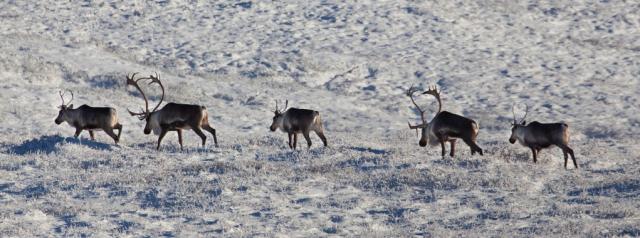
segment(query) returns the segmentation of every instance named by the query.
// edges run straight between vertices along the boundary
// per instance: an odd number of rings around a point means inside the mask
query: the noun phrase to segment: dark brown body
[[[476,143],[476,139],[478,134],[479,128],[475,121],[459,115],[446,111],[442,111],[436,115],[432,121],[422,128],[422,135],[418,145],[423,147],[428,144],[435,145],[439,143],[441,146],[442,152],[442,156],[446,155],[445,142],[449,142],[451,146],[450,156],[453,157],[455,153],[455,145],[456,139],[462,139],[464,143],[470,147],[472,156],[477,152],[481,155],[483,155],[483,151]]]
[[[167,103],[162,109],[152,112],[147,118],[147,122],[145,126],[144,133],[149,134],[153,129],[159,136],[157,144],[157,149],[159,149],[162,140],[168,131],[177,131],[179,142],[181,149],[183,149],[182,136],[182,130],[193,130],[202,140],[202,146],[204,146],[206,141],[206,136],[201,129],[203,129],[209,132],[213,135],[214,143],[217,146],[216,130],[209,125],[208,118],[208,114],[205,106],[187,104]]]
[[[289,147],[295,150],[297,143],[297,134],[302,133],[306,140],[309,148],[312,144],[309,134],[313,130],[320,138],[326,148],[327,144],[327,141],[324,135],[322,123],[319,112],[313,110],[293,108],[290,108],[283,113],[276,111],[276,115],[274,116],[272,125],[270,126],[271,131],[275,131],[279,128],[288,134],[289,140]],[[291,141],[293,136],[293,142]]]
[[[568,125],[564,123],[542,123],[535,121],[525,125],[525,121],[520,124],[515,124],[512,129],[512,134],[509,140],[509,142],[513,144],[517,141],[522,145],[532,149],[534,163],[537,163],[537,156],[541,149],[550,147],[554,145],[562,149],[565,161],[564,167],[567,168],[568,159],[568,155],[570,155],[573,161],[575,168],[578,168],[576,160],[574,156],[574,151],[568,146],[569,140],[569,134]]]
[[[78,137],[82,130],[88,130],[92,140],[95,140],[93,130],[102,130],[115,140],[116,145],[119,141],[122,129],[122,125],[118,121],[117,113],[114,108],[106,107],[91,107],[87,105],[83,105],[73,110],[73,105],[68,106],[62,106],[58,116],[55,120],[56,125],[66,121],[70,125],[76,128],[75,137]],[[118,134],[114,134],[114,129],[118,129]]]

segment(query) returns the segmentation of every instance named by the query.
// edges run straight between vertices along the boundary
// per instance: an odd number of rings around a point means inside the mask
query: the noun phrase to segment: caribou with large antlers
[[[511,134],[509,141],[512,145],[517,141],[522,145],[531,149],[534,163],[537,163],[537,157],[541,149],[554,145],[562,149],[564,156],[564,167],[567,168],[568,159],[568,155],[570,155],[573,161],[575,168],[578,168],[576,160],[574,156],[574,152],[568,145],[570,136],[567,123],[542,123],[535,121],[532,122],[527,125],[525,119],[528,113],[529,107],[527,106],[525,110],[525,114],[519,123],[516,119],[514,107],[512,107],[513,119]]]
[[[446,154],[445,147],[445,142],[449,142],[451,147],[450,156],[453,157],[455,153],[455,147],[456,139],[462,139],[471,149],[472,156],[477,152],[483,156],[483,151],[476,143],[476,138],[478,134],[479,128],[475,121],[459,115],[445,111],[441,111],[442,107],[442,103],[439,92],[436,87],[430,88],[422,93],[434,96],[438,102],[438,110],[434,118],[428,123],[425,118],[425,111],[421,109],[415,101],[414,94],[419,90],[412,86],[407,90],[406,94],[411,100],[413,104],[420,113],[422,124],[414,125],[409,124],[409,129],[422,129],[421,137],[419,141],[419,146],[424,147],[428,144],[434,146],[440,143],[442,151],[443,158]]]
[[[122,125],[118,122],[118,118],[116,110],[110,107],[91,107],[85,104],[75,109],[71,103],[73,99],[73,92],[69,90],[71,94],[71,100],[65,104],[64,94],[61,90],[59,94],[63,103],[59,107],[59,113],[54,122],[59,125],[63,122],[66,122],[76,129],[74,136],[76,139],[83,130],[88,130],[92,141],[95,140],[94,133],[95,130],[102,130],[114,139],[116,145],[118,143],[122,130]],[[118,129],[118,134],[114,134],[114,129]]]
[[[163,100],[165,95],[165,91],[157,73],[148,77],[135,78],[136,72],[131,76],[126,75],[127,84],[135,87],[141,94],[145,102],[145,108],[138,113],[128,110],[132,116],[137,116],[141,120],[146,120],[146,124],[144,130],[144,134],[149,134],[153,130],[155,134],[159,135],[157,145],[157,149],[159,150],[161,142],[166,133],[170,131],[177,131],[181,151],[183,149],[182,130],[187,130],[192,129],[202,140],[202,146],[204,146],[206,141],[206,136],[201,129],[208,131],[213,135],[214,142],[216,146],[218,145],[216,135],[216,130],[209,125],[208,118],[208,114],[207,110],[204,106],[187,104],[167,103],[162,109],[157,110]],[[150,84],[158,84],[162,91],[162,95],[157,105],[150,111],[148,100],[138,83],[140,80],[151,80]]]
[[[302,133],[307,142],[309,149],[312,144],[309,133],[313,130],[322,141],[325,147],[327,146],[327,141],[324,135],[323,127],[320,115],[318,111],[305,109],[291,108],[287,109],[288,103],[288,99],[285,104],[285,108],[281,110],[278,107],[277,101],[272,124],[270,127],[270,131],[275,131],[279,128],[284,132],[288,133],[289,144],[288,144],[291,149],[295,149],[297,144],[297,134]],[[293,136],[293,142],[291,141]]]

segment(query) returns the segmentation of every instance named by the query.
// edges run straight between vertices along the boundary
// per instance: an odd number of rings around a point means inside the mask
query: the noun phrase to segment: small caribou
[[[272,124],[269,129],[273,132],[279,128],[284,132],[288,133],[288,137],[289,141],[288,144],[291,149],[295,149],[297,142],[297,134],[302,133],[307,142],[308,148],[311,148],[312,143],[309,135],[310,131],[314,131],[322,141],[325,147],[327,146],[327,141],[323,131],[323,127],[320,115],[318,111],[305,109],[291,108],[287,109],[288,103],[288,99],[285,104],[285,109],[279,110],[277,101]],[[293,136],[293,142],[291,141]]]
[[[483,156],[483,150],[476,144],[476,140],[479,129],[478,125],[475,121],[459,115],[445,111],[441,111],[442,107],[442,103],[440,97],[440,93],[436,87],[430,88],[422,93],[434,96],[438,102],[438,111],[433,119],[428,123],[425,118],[425,111],[420,108],[415,101],[413,95],[419,90],[412,86],[407,90],[406,94],[411,100],[413,104],[420,113],[423,124],[415,125],[408,124],[410,129],[422,129],[421,137],[419,141],[419,146],[424,147],[428,144],[434,146],[440,143],[442,151],[442,157],[446,155],[445,146],[445,142],[449,142],[451,147],[450,156],[453,157],[455,153],[455,143],[457,138],[459,138],[470,147],[472,156],[477,152]]]
[[[71,103],[73,99],[73,92],[69,90],[71,94],[71,100],[65,104],[64,98],[64,94],[61,90],[59,93],[63,103],[59,106],[60,110],[58,115],[54,122],[58,125],[65,121],[76,129],[74,137],[78,137],[82,130],[88,130],[92,141],[95,140],[94,133],[95,130],[102,130],[106,133],[118,144],[122,129],[122,125],[118,122],[118,118],[116,110],[110,107],[91,107],[86,104],[74,109]],[[114,129],[118,129],[118,134],[114,134]]]
[[[526,125],[525,119],[528,113],[529,108],[527,105],[524,116],[519,123],[518,120],[517,122],[514,108],[512,107],[513,118],[512,131],[509,141],[512,145],[517,141],[522,145],[531,149],[534,163],[537,163],[537,157],[541,149],[554,145],[562,149],[564,156],[564,167],[567,168],[568,156],[570,154],[576,169],[578,166],[574,155],[574,151],[568,146],[570,134],[569,133],[568,125],[564,123],[542,123],[534,121]]]
[[[215,146],[217,146],[216,130],[209,125],[208,118],[208,114],[207,110],[204,106],[196,105],[172,103],[167,103],[162,109],[157,110],[163,100],[165,95],[165,91],[157,73],[155,76],[144,77],[134,80],[136,73],[131,76],[126,75],[127,84],[135,87],[141,94],[145,102],[145,108],[138,113],[127,110],[133,116],[137,116],[141,120],[146,120],[146,124],[143,133],[148,135],[153,130],[155,134],[159,135],[156,149],[159,150],[161,142],[166,133],[170,131],[177,131],[179,142],[181,150],[183,150],[182,129],[187,130],[191,129],[202,139],[202,146],[204,146],[206,141],[206,136],[201,129],[208,131],[213,135]],[[151,79],[150,85],[155,83],[159,85],[162,91],[162,95],[159,103],[150,112],[148,100],[143,91],[138,84],[139,81]]]

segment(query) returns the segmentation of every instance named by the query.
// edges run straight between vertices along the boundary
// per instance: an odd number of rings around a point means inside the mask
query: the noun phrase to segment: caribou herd
[[[158,74],[136,78],[137,73],[126,76],[126,85],[134,87],[141,94],[145,107],[139,112],[134,112],[127,109],[130,115],[146,122],[143,132],[148,135],[153,131],[158,137],[156,149],[160,150],[161,142],[167,132],[176,131],[178,137],[181,151],[183,148],[182,130],[193,130],[201,139],[204,147],[207,139],[203,129],[212,134],[215,146],[218,145],[215,129],[209,124],[207,108],[201,105],[183,104],[171,102],[158,109],[164,100],[165,90]],[[426,91],[419,93],[434,96],[438,103],[438,110],[429,122],[425,117],[425,112],[416,102],[413,96],[421,90],[412,86],[405,92],[411,102],[420,113],[421,124],[415,125],[408,124],[410,129],[421,130],[421,136],[418,143],[421,147],[440,145],[442,158],[446,155],[445,142],[450,144],[450,156],[455,157],[455,144],[458,139],[462,140],[470,149],[471,155],[477,153],[482,156],[484,151],[476,142],[479,130],[478,123],[471,119],[446,111],[442,111],[442,101],[440,97],[440,91],[435,87],[431,87]],[[525,119],[528,112],[528,106],[523,117],[518,123],[513,107],[513,121],[509,142],[513,144],[517,142],[531,150],[534,163],[537,163],[537,158],[540,150],[554,145],[560,148],[564,155],[566,170],[569,154],[573,162],[574,167],[578,168],[573,149],[568,146],[570,133],[566,123],[541,123],[536,121],[526,124]],[[102,130],[112,138],[116,145],[119,141],[123,126],[118,121],[118,116],[116,110],[110,107],[94,107],[83,105],[74,109],[71,103],[73,99],[73,92],[69,91],[72,99],[65,103],[64,93],[59,91],[62,101],[58,115],[55,120],[56,125],[66,122],[76,129],[74,137],[78,137],[83,130],[87,130],[94,141],[94,131]],[[309,148],[312,144],[310,134],[311,130],[320,138],[324,146],[328,145],[324,132],[322,121],[319,112],[314,110],[294,108],[288,108],[288,99],[283,109],[279,109],[277,101],[272,124],[269,129],[274,132],[278,129],[288,134],[288,144],[291,149],[296,149],[298,134],[302,133]],[[159,103],[149,111],[149,102],[144,92],[138,83],[148,81],[150,85],[157,84],[162,92]],[[113,130],[118,130],[117,136]]]

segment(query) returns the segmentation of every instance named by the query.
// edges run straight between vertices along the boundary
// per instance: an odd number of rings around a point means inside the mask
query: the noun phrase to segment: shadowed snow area
[[[621,1],[288,1],[280,2],[258,1],[97,1],[0,1],[0,175],[0,235],[15,237],[46,236],[156,236],[178,237],[201,236],[415,236],[438,237],[459,236],[538,237],[597,236],[640,236],[640,157],[640,4]],[[185,149],[181,152],[175,131],[167,134],[159,151],[155,150],[157,135],[143,135],[144,122],[126,113],[145,105],[138,92],[125,86],[125,74],[136,72],[146,75],[157,72],[166,88],[165,102],[206,105],[212,126],[217,129],[219,148],[209,134],[204,148],[194,131],[183,132]],[[485,156],[471,156],[469,148],[459,141],[455,158],[440,158],[440,146],[419,148],[415,131],[408,129],[407,122],[416,123],[421,118],[403,92],[413,84],[424,89],[434,84],[442,91],[443,109],[476,120],[481,127],[477,142],[485,151]],[[526,121],[568,122],[579,168],[565,170],[560,148],[543,149],[536,165],[528,148],[509,143],[512,104],[521,117],[526,103],[531,108]],[[74,139],[74,129],[65,123],[55,125],[62,88],[75,91],[74,105],[114,106],[124,127],[119,145],[100,130],[93,142],[86,131]],[[269,131],[276,100],[288,100],[291,107],[320,110],[330,146],[325,148],[314,133],[310,150],[300,134],[297,151],[288,149],[286,133]],[[438,105],[432,97],[417,97],[430,119]],[[159,101],[159,88],[144,84],[152,106]]]

